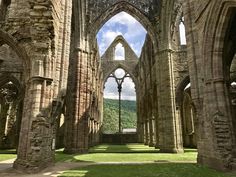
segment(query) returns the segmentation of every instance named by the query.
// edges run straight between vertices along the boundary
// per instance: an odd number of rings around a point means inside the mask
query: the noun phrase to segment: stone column
[[[152,99],[150,93],[147,97],[149,101],[148,102],[148,109],[149,107],[148,112],[148,119],[149,127],[148,125],[149,129],[149,146],[152,147],[154,146],[154,133],[153,124],[152,109]]]
[[[160,114],[159,123],[159,133],[160,137],[159,141],[160,145],[160,151],[163,152],[170,152],[174,153],[183,152],[182,133],[181,134],[180,120],[176,113],[175,96],[175,88],[173,68],[173,62],[172,51],[168,49],[164,50],[159,53],[159,65],[160,69],[158,87],[160,90],[159,96],[160,98],[160,105],[159,116]]]
[[[36,172],[44,168],[50,166],[54,162],[53,135],[53,129],[51,119],[48,111],[47,110],[49,105],[49,101],[51,96],[47,94],[50,90],[50,85],[51,81],[41,78],[32,78],[29,82],[26,91],[24,103],[24,108],[19,142],[18,151],[18,155],[16,160],[14,163],[14,168],[30,172]]]
[[[90,98],[88,94],[91,90],[88,90],[88,78],[89,80],[88,71],[88,67],[89,53],[79,48],[74,51],[74,55],[71,59],[70,64],[69,75],[70,73],[68,84],[67,101],[68,105],[67,108],[65,126],[66,130],[65,135],[65,153],[88,153],[88,136],[89,132],[88,123],[88,115],[90,107]]]
[[[0,119],[0,148],[4,148],[5,144],[4,140],[5,138],[5,129],[6,123],[7,113],[9,108],[9,104],[6,104],[6,102],[2,100],[1,102],[1,106]]]

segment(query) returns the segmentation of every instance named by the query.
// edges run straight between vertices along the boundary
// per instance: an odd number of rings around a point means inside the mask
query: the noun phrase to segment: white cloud
[[[121,99],[124,100],[136,100],[136,97],[135,86],[131,78],[125,78],[124,83],[122,85],[122,90]],[[117,84],[114,78],[109,78],[106,83],[105,86],[104,94],[104,98],[115,99],[119,99],[118,92]]]
[[[141,52],[141,49],[145,39],[146,33],[147,33],[144,27],[134,18],[130,15],[124,12],[121,12],[113,17],[109,20],[107,22],[101,29],[98,34],[98,36],[101,40],[99,44],[100,52],[101,56],[109,46],[114,39],[119,35],[123,35],[125,39],[129,42],[129,44],[134,51],[139,56]],[[139,46],[141,45],[141,47],[134,47],[137,46],[137,43],[140,43]]]
[[[100,51],[101,56],[109,46],[114,40],[117,36],[122,35],[122,33],[118,31],[114,31],[108,30],[109,31],[102,32],[102,37],[101,35],[102,40],[100,44],[99,45]]]
[[[106,24],[109,26],[111,26],[115,23],[118,23],[129,26],[136,23],[137,21],[137,20],[127,13],[126,12],[122,12],[114,16],[109,20],[108,21]]]

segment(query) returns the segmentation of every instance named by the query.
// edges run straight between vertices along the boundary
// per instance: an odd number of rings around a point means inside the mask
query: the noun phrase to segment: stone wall
[[[134,83],[137,83],[137,76],[138,74],[136,70],[136,67],[138,63],[138,58],[134,51],[132,49],[127,42],[122,36],[118,36],[111,44],[105,52],[101,58],[102,69],[103,75],[103,81],[105,86],[105,82],[111,73],[115,71],[116,69],[121,68],[123,69],[130,74],[131,77],[134,81]],[[124,49],[124,60],[115,60],[115,48],[118,43],[119,45],[119,43],[123,45]]]
[[[188,48],[187,46],[189,68],[191,83],[191,92],[192,98],[196,107],[196,122],[198,134],[198,163],[210,166],[210,167],[223,170],[235,168],[235,128],[232,123],[235,117],[230,101],[228,88],[230,84],[228,78],[230,64],[236,51],[230,47],[235,41],[235,28],[233,21],[235,21],[235,9],[236,1],[221,0],[216,2],[212,0],[198,2],[190,0],[185,2],[184,3],[184,15],[186,20]],[[229,35],[232,35],[229,40]]]
[[[21,65],[22,79],[22,84],[25,88],[24,99],[24,103],[17,160],[15,162],[14,167],[21,170],[30,171],[36,171],[53,163],[54,159],[54,136],[55,132],[54,125],[54,117],[53,110],[55,109],[54,105],[59,105],[54,103],[61,99],[61,94],[65,88],[67,81],[68,51],[70,40],[70,31],[71,1],[52,1],[48,0],[36,1],[25,0],[27,1],[12,1],[7,10],[5,17],[1,22],[1,31],[0,38],[1,43],[9,45],[18,56],[23,64],[23,68]],[[11,63],[4,67],[7,72],[11,73],[15,72],[10,69],[18,62]]]

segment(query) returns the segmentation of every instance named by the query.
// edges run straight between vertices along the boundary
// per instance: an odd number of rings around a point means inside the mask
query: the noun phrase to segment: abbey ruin
[[[183,147],[198,147],[198,163],[220,170],[236,170],[236,18],[236,0],[65,0],[0,0],[0,148],[17,148],[17,158],[14,163],[14,168],[25,172],[39,171],[53,164],[55,159],[55,148],[64,146],[64,153],[87,153],[90,147],[100,143],[101,128],[103,123],[103,99],[104,83],[109,75],[118,68],[124,69],[132,78],[135,84],[137,100],[137,129],[138,141],[160,149],[160,152],[183,153]],[[118,36],[107,50],[103,56],[99,55],[96,36],[100,28],[112,17],[121,12],[127,12],[143,25],[147,32],[146,38],[140,57],[136,56],[127,42],[122,36]],[[125,61],[114,61],[114,48],[117,43],[121,43],[125,50]],[[179,26],[181,22],[185,25],[186,31],[187,45],[181,45]]]

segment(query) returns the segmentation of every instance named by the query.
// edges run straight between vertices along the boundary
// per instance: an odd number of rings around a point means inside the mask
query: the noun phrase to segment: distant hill
[[[119,128],[118,122],[119,118],[118,119],[119,113],[119,102],[118,100],[108,99],[104,99],[104,112],[103,119],[104,117],[103,124],[103,133],[114,133],[118,132]],[[121,103],[121,115],[122,129],[125,128],[136,128],[137,123],[136,106],[136,101],[124,100],[122,100]]]

